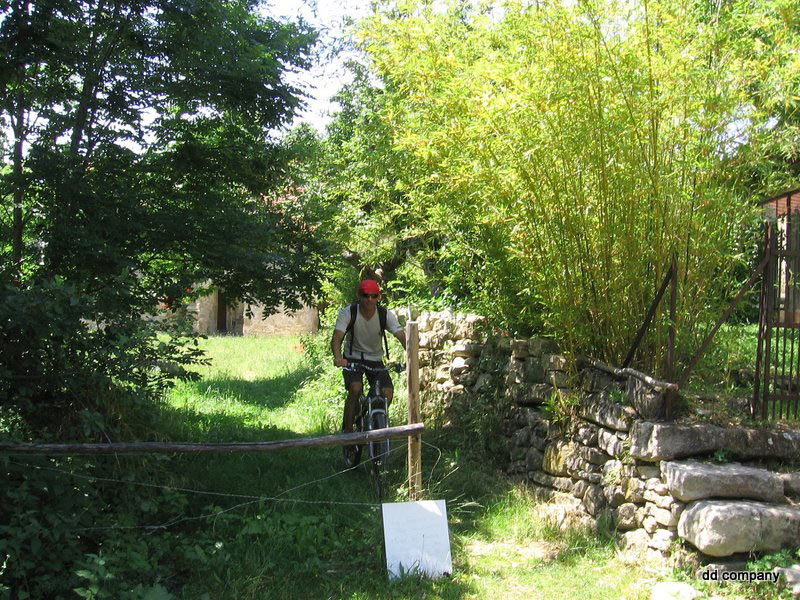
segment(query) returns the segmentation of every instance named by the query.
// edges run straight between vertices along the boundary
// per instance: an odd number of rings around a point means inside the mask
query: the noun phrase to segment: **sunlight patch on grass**
[[[220,417],[217,434],[238,434],[236,427],[223,426],[223,422],[238,421],[244,429],[275,428],[298,434],[326,431],[331,429],[330,408],[298,395],[298,391],[311,374],[304,362],[298,337],[259,338],[218,336],[202,340],[201,345],[210,359],[210,365],[198,368],[202,380],[195,382],[179,382],[167,397],[167,403],[175,409],[212,417],[216,415]],[[246,439],[253,439],[253,431]]]
[[[500,559],[515,568],[522,565],[534,562],[538,563],[553,561],[562,550],[562,546],[553,542],[533,542],[523,545],[511,542],[486,542],[479,540],[471,540],[465,547],[465,551],[471,561],[477,559],[483,560],[490,559]]]
[[[531,598],[546,600],[585,598],[604,600],[620,599],[643,600],[649,597],[651,585],[639,583],[644,575],[640,569],[621,563],[610,549],[598,549],[567,563],[554,560],[523,561],[525,554],[519,551],[504,558],[495,554],[488,554],[489,560],[480,556],[469,564],[469,578],[478,591],[476,598],[526,599]]]

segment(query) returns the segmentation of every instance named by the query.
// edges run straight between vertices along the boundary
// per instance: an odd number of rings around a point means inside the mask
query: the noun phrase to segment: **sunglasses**
[[[365,293],[361,293],[361,296],[365,298],[377,298],[381,295],[379,293],[375,294]]]

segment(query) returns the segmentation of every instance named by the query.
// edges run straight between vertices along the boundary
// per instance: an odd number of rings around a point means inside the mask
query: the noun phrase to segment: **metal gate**
[[[796,418],[800,415],[800,188],[772,198],[762,203],[767,221],[765,243],[765,251],[768,261],[762,281],[758,335],[757,357],[752,408],[753,416],[767,419]]]

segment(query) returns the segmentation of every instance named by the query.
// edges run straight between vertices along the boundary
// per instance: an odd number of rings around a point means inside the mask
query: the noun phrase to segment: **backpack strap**
[[[355,337],[355,331],[354,327],[357,316],[358,303],[354,303],[350,305],[350,318],[349,322],[345,331],[345,337],[348,333],[350,334],[349,347],[349,355],[352,356],[353,354],[353,345]]]
[[[387,326],[387,308],[379,305],[377,307],[381,332],[383,339],[386,356],[386,359],[389,360],[389,351],[387,339],[385,334]]]

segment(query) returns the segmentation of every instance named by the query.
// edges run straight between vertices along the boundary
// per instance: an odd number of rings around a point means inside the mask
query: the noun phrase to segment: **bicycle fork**
[[[361,431],[369,431],[384,428],[388,426],[388,417],[385,398],[377,398],[363,399],[358,418]],[[370,451],[370,457],[373,461],[378,460],[382,460],[387,451],[388,440],[372,441],[368,444]]]

